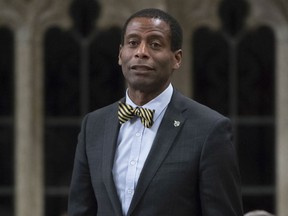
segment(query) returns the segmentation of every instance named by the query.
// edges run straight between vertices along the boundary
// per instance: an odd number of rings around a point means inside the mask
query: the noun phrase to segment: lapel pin
[[[176,127],[180,126],[180,121],[178,121],[174,120],[174,127]]]

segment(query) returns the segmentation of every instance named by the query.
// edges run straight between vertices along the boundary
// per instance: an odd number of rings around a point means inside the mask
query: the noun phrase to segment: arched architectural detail
[[[179,71],[177,71],[173,78],[174,86],[184,94],[190,97],[193,97],[193,71],[191,74],[193,62],[191,61],[192,57],[191,46],[192,48],[191,39],[191,34],[197,27],[205,25],[215,29],[219,25],[219,21],[217,17],[217,6],[220,0],[213,0],[215,1],[208,0],[198,1],[196,0],[186,1],[179,7],[175,6],[180,4],[172,0],[167,0],[167,10],[176,17],[181,24],[184,30],[183,35],[183,55],[184,57]]]
[[[276,167],[276,207],[277,215],[282,216],[287,216],[288,208],[287,204],[288,196],[288,180],[287,163],[288,147],[287,143],[288,137],[288,118],[287,114],[288,106],[288,71],[287,73],[288,63],[287,59],[288,53],[288,27],[287,12],[288,6],[287,1],[283,1],[279,0],[277,5],[277,2],[267,0],[265,1],[258,0],[256,1],[251,1],[253,15],[250,20],[250,25],[257,25],[257,23],[264,23],[274,29],[276,40],[276,63],[275,67],[276,71],[276,90],[275,88],[276,96],[276,145],[275,149]],[[286,14],[280,13],[284,10]]]
[[[262,26],[265,26],[265,29],[271,29],[275,38],[275,99],[275,130],[276,128],[275,137],[275,171],[276,169],[275,178],[275,189],[272,188],[267,190],[267,192],[275,191],[275,205],[277,215],[286,216],[288,211],[286,202],[288,194],[288,179],[287,166],[286,168],[288,151],[287,142],[288,120],[287,116],[288,102],[288,94],[287,96],[288,89],[287,85],[288,75],[287,71],[288,65],[287,66],[288,46],[288,29],[287,17],[283,12],[283,8],[279,9],[279,5],[286,6],[282,4],[279,4],[275,1],[264,0],[266,1],[258,0],[260,1],[249,1],[251,11],[246,22],[246,27],[253,31],[258,29]],[[210,29],[215,30],[215,19],[214,22],[206,22],[203,26],[208,26]],[[192,30],[194,30],[203,25],[203,20],[195,23],[201,24]],[[193,70],[191,70],[193,76]]]
[[[43,185],[44,181],[43,168],[43,85],[42,58],[42,33],[49,24],[54,22],[67,23],[66,12],[66,6],[69,2],[68,0],[64,1],[50,0],[27,0],[3,1],[0,2],[0,25],[7,25],[12,29],[15,40],[14,62],[15,62],[14,74],[15,80],[15,109],[14,113],[15,119],[14,123],[15,145],[14,152],[15,168],[14,172],[15,184],[15,201],[14,208],[16,216],[40,216],[44,214],[44,190]]]

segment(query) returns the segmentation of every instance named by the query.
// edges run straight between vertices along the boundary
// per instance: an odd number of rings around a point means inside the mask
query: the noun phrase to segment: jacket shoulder
[[[223,118],[228,118],[226,117],[215,110],[190,98],[184,95],[177,91],[175,91],[173,95],[173,96],[172,100],[175,106],[182,110],[185,115],[187,115],[195,120],[199,119],[200,120],[215,120]]]

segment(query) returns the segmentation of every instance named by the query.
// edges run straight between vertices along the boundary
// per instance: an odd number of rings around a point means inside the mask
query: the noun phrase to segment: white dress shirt
[[[117,148],[115,156],[113,170],[112,170],[117,192],[121,202],[124,216],[127,214],[139,177],[147,157],[151,148],[158,129],[168,105],[171,99],[173,91],[171,83],[161,94],[151,101],[141,107],[155,110],[153,119],[154,123],[151,128],[145,128],[138,117],[132,119],[121,125],[117,143]],[[131,101],[126,90],[126,103],[134,107],[138,107]]]

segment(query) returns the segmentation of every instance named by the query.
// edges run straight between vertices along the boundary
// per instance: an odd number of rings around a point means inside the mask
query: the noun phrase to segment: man
[[[216,112],[184,96],[174,89],[171,84],[172,73],[180,67],[182,56],[181,46],[182,42],[182,30],[178,23],[173,17],[158,9],[145,9],[136,13],[129,18],[124,26],[119,55],[119,62],[128,85],[125,98],[118,102],[93,112],[89,114],[84,118],[78,140],[69,199],[68,212],[69,216],[194,216],[243,216],[242,210],[239,173],[234,148],[231,142],[231,125],[229,120]]]

